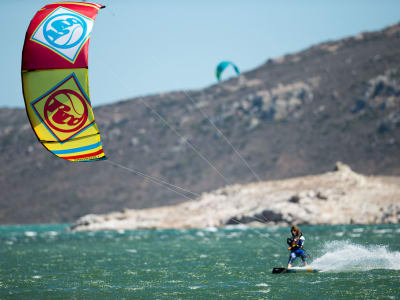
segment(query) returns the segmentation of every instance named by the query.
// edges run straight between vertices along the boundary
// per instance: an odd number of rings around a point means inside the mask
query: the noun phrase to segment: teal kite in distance
[[[240,73],[239,68],[234,64],[231,62],[227,61],[223,61],[219,63],[216,69],[216,76],[219,82],[220,80],[221,82],[221,76],[223,72],[228,66],[232,66],[238,76]]]

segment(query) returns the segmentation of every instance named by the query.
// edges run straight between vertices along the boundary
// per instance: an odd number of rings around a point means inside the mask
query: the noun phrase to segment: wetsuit
[[[291,264],[293,264],[294,260],[298,257],[302,257],[301,258],[304,263],[306,260],[306,254],[304,249],[303,248],[304,243],[305,239],[303,235],[301,234],[299,239],[298,241],[294,241],[294,239],[289,239],[288,240],[288,244],[290,245],[289,249],[291,252],[290,254],[288,263]],[[289,244],[289,240],[292,242],[290,243]]]

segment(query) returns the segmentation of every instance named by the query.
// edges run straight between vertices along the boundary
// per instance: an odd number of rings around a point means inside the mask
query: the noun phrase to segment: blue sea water
[[[128,231],[66,232],[67,225],[0,226],[0,299],[400,299],[400,225],[305,226],[301,227],[306,239],[305,247],[310,255],[310,266],[321,269],[320,273],[271,274],[272,268],[286,265],[288,257],[286,239],[289,235],[289,227],[252,228],[241,226],[200,230],[148,230]],[[295,265],[301,265],[300,259]]]

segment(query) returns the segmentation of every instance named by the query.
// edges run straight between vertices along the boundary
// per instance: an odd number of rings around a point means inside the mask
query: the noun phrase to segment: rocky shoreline
[[[114,212],[102,215],[86,215],[77,220],[70,228],[74,231],[111,230],[156,229],[174,229],[220,227],[233,224],[247,224],[251,226],[286,226],[292,224],[306,225],[339,224],[367,224],[400,223],[400,177],[366,176],[354,172],[348,166],[338,162],[334,171],[322,174],[282,180],[228,186],[202,195],[194,201],[189,201],[178,205],[138,210],[127,209],[122,212]]]

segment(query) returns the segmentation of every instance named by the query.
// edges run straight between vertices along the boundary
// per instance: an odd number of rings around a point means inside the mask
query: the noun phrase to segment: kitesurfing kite
[[[232,66],[237,75],[241,74],[240,73],[239,69],[236,65],[231,62],[227,61],[223,61],[219,63],[216,69],[216,76],[219,82],[220,80],[221,82],[221,76],[223,72],[228,66]]]
[[[26,34],[22,57],[22,83],[26,109],[29,120],[37,137],[44,147],[56,156],[71,161],[91,161],[105,159],[99,132],[95,120],[89,96],[88,75],[88,56],[89,40],[94,22],[99,10],[105,6],[93,3],[73,2],[60,2],[45,6],[37,12],[31,21]]]

